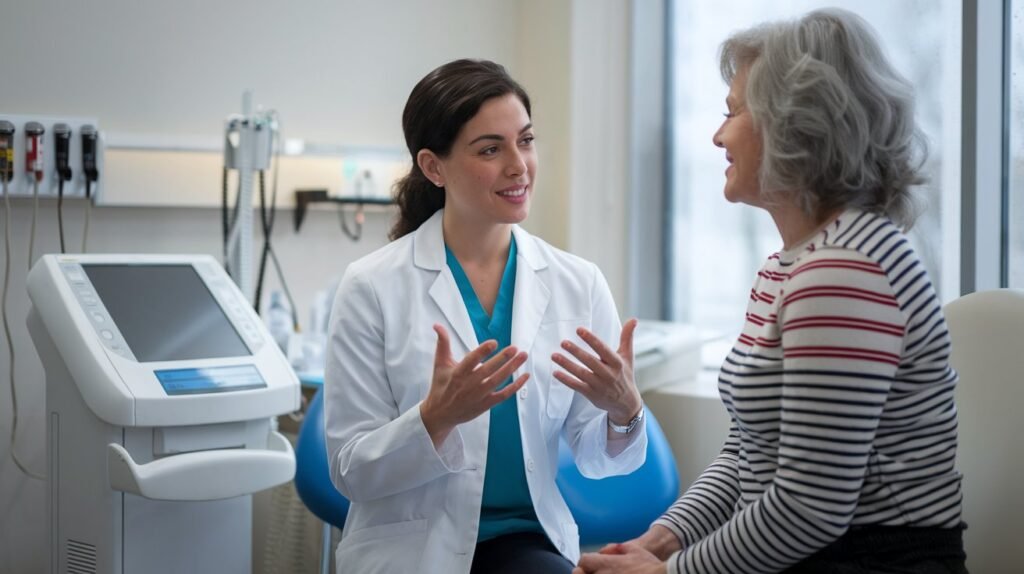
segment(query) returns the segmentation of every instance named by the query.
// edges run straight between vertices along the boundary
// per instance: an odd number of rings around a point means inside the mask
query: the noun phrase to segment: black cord
[[[63,214],[64,188],[64,180],[62,176],[58,174],[58,197],[57,208],[58,224],[60,244],[60,250],[62,254],[66,253],[64,233]]]
[[[360,202],[357,206],[354,218],[355,231],[351,230],[348,225],[343,207],[339,205],[338,211],[341,229],[345,235],[355,242],[358,242],[361,238],[363,223],[365,217],[364,212],[364,205]]]
[[[266,264],[269,255],[270,243],[271,222],[269,221],[266,206],[265,179],[265,171],[259,170],[260,219],[263,235],[263,243],[258,272],[253,305],[258,314],[260,314],[260,304],[262,296],[262,289],[265,277]]]
[[[86,201],[85,214],[85,219],[83,229],[81,253],[87,253],[87,244],[90,222],[90,217],[92,205],[91,194],[91,185],[92,181],[91,177],[87,173],[85,184]]]
[[[266,263],[268,259],[273,263],[277,277],[291,308],[293,327],[297,333],[300,329],[297,306],[289,288],[279,261],[271,241],[276,215],[276,201],[278,189],[278,182],[280,147],[280,132],[276,136],[276,144],[273,168],[274,174],[269,211],[266,206],[265,183],[265,172],[261,170],[259,174],[260,198],[260,213],[264,238],[254,302],[258,313],[261,299],[266,269]]]
[[[277,274],[283,290],[288,300],[291,307],[293,325],[296,332],[300,331],[300,326],[298,318],[297,306],[296,305],[286,281],[275,251],[271,247],[269,251],[271,259],[274,264]]]
[[[224,263],[226,268],[228,261],[228,256],[227,252],[229,227],[228,214],[228,178],[229,170],[225,164],[222,174],[221,198],[222,240]]]
[[[225,167],[222,187],[223,207],[224,211],[222,217],[222,222],[226,231],[224,233],[224,268],[233,279],[236,272],[231,269],[228,249],[230,237],[230,232],[237,223],[238,219],[242,194],[242,176],[237,177],[237,185],[236,200],[234,204],[230,209],[230,216],[227,214],[229,201],[228,194],[228,178],[227,169]]]

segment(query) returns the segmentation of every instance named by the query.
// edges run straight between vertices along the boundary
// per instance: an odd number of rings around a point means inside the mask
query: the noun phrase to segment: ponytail
[[[399,206],[399,214],[389,233],[389,239],[395,240],[416,230],[434,214],[445,206],[445,193],[443,188],[436,186],[426,178],[419,166],[414,163],[409,173],[396,183],[395,203]]]

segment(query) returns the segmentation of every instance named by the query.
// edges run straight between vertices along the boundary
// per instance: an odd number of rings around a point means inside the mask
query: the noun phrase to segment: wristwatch
[[[640,423],[644,417],[644,409],[642,406],[638,413],[631,419],[630,419],[626,425],[618,425],[613,422],[609,416],[607,420],[609,428],[616,433],[623,434],[627,434],[633,431]]]

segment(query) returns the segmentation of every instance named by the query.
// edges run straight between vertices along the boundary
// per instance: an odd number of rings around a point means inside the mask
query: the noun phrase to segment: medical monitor
[[[125,342],[139,362],[177,361],[244,356],[252,354],[192,264],[87,264],[82,266],[98,297],[123,336]]]

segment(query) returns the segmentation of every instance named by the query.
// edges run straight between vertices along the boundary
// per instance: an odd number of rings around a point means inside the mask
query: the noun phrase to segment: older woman
[[[961,476],[954,467],[958,420],[953,399],[958,376],[949,366],[950,343],[940,306],[927,273],[900,228],[909,224],[910,188],[922,181],[911,88],[887,60],[869,26],[858,16],[841,10],[819,10],[795,21],[771,23],[738,33],[723,43],[721,70],[729,88],[726,118],[712,140],[727,156],[725,198],[767,210],[777,225],[783,246],[762,267],[752,289],[743,331],[721,369],[719,389],[734,424],[721,454],[675,504],[641,538],[582,557],[576,572],[817,572],[965,572],[961,532]]]

